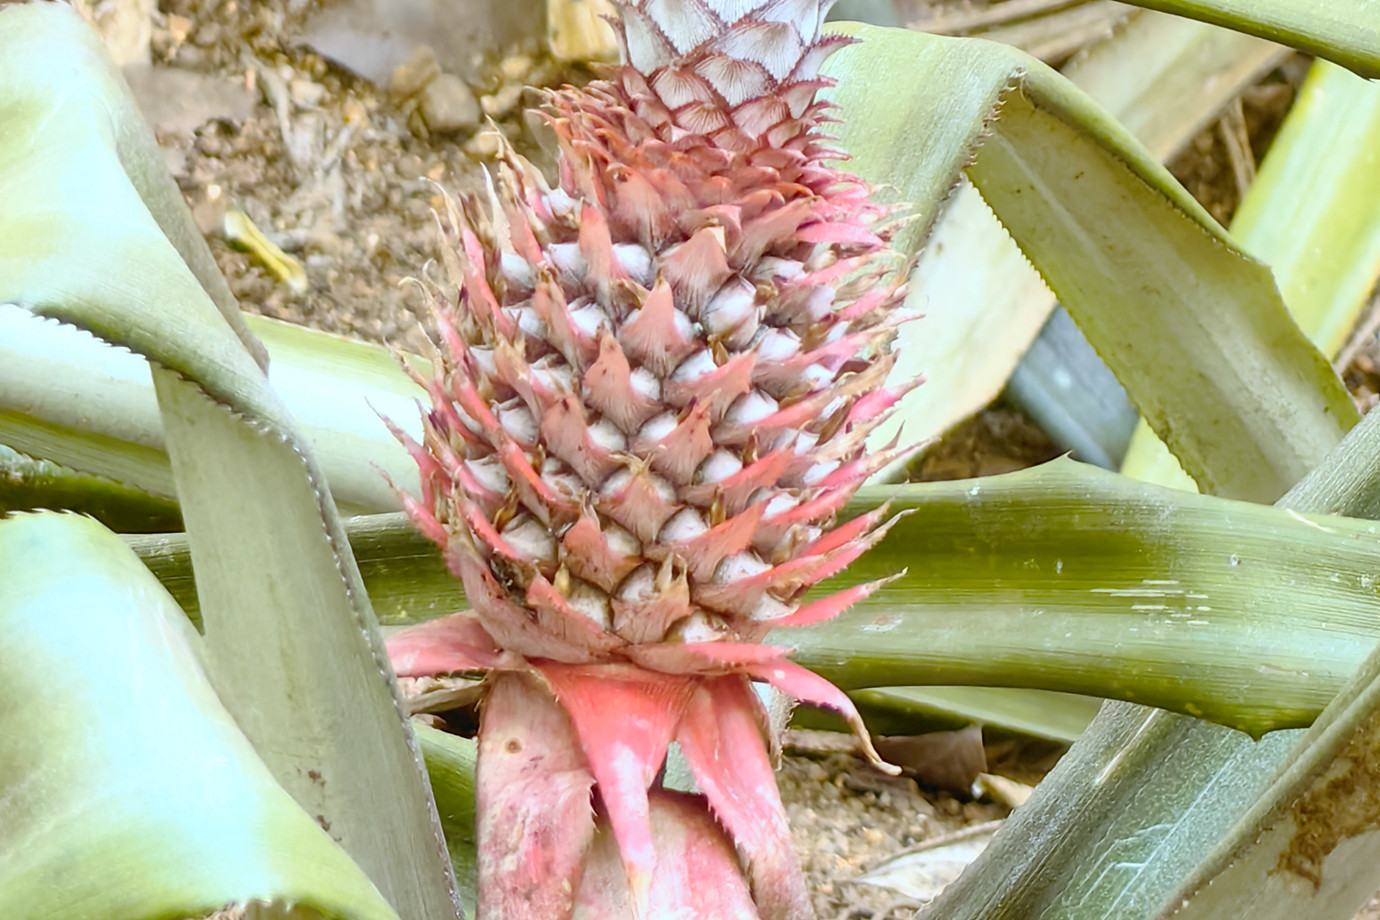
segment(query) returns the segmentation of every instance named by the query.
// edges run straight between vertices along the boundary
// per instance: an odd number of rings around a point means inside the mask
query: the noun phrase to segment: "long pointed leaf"
[[[1380,3],[1375,0],[1125,0],[1135,5],[1200,20],[1291,46],[1346,67],[1363,77],[1380,78]]]
[[[1158,162],[1075,86],[1037,61],[993,43],[858,26],[846,30],[865,41],[838,54],[830,73],[841,81],[834,96],[844,112],[843,140],[861,174],[873,177],[903,175],[920,152],[904,137],[926,137],[936,119],[931,98],[938,86],[965,102],[956,120],[981,119],[986,134],[967,169],[968,176],[1110,366],[1156,430],[1167,436],[1188,469],[1222,495],[1276,498],[1320,461],[1358,417],[1338,379],[1290,318],[1268,269],[1246,256]],[[915,87],[898,100],[897,86]]]
[[[1341,350],[1380,276],[1380,222],[1373,218],[1380,205],[1380,172],[1375,163],[1375,150],[1380,147],[1380,90],[1337,66],[1315,64],[1230,229],[1246,250],[1273,266],[1283,297],[1302,329],[1325,355],[1334,356]],[[1193,485],[1168,450],[1144,424],[1135,434],[1122,470],[1129,476],[1192,489]]]
[[[5,211],[0,224],[0,299],[83,328],[150,359],[194,560],[210,673],[220,695],[286,788],[313,814],[318,814],[406,917],[435,918],[454,912],[448,866],[417,749],[402,717],[371,611],[326,487],[306,444],[268,384],[243,336],[205,292],[140,197],[155,179],[127,163],[157,162],[156,147],[94,36],[70,10],[45,4],[0,9],[0,179]]]
[[[1147,917],[1167,903],[1265,791],[1303,733],[1279,732],[1256,744],[1216,727],[1123,704],[1109,705],[1026,805],[1014,815],[983,857],[930,908],[933,916],[948,918],[1063,917],[1075,910],[1080,917]],[[1365,422],[1281,504],[1296,510],[1372,515],[1377,507],[1373,475],[1374,450],[1366,432],[1380,420]],[[1363,97],[1377,90],[1352,79],[1337,87],[1339,107],[1331,111],[1346,124],[1357,102],[1344,100],[1351,92]],[[1307,249],[1311,231],[1303,228],[1294,243]],[[1364,150],[1337,152],[1342,159],[1372,155]],[[1317,116],[1330,105],[1302,111]]]
[[[103,477],[81,474],[45,460],[36,460],[0,444],[0,514],[17,510],[66,509],[90,515],[108,526],[123,532],[155,532],[181,529],[181,518],[175,504],[126,487]]]
[[[1028,471],[982,480],[868,488],[849,509],[854,514],[886,502],[909,513],[846,577],[851,582],[907,570],[904,575],[832,622],[774,633],[769,641],[798,647],[798,660],[848,689],[933,684],[1023,686],[1140,700],[1205,715],[1253,732],[1309,723],[1380,637],[1374,616],[1373,573],[1380,570],[1380,525],[1346,519],[1300,517],[1281,510],[1149,486],[1070,461],[1059,461]],[[452,612],[465,604],[459,586],[433,549],[400,514],[352,520],[349,525],[369,592],[386,622],[414,622]],[[196,602],[188,595],[186,546],[177,536],[128,538],[184,606]]]
[[[338,846],[277,784],[213,692],[196,658],[197,636],[171,598],[119,539],[88,518],[48,514],[0,519],[0,554],[7,574],[0,581],[0,915],[10,920],[136,920],[207,914],[230,903],[261,900],[284,905],[300,904],[349,920],[396,920],[396,914]]]
[[[894,381],[924,375],[926,383],[903,396],[896,414],[874,432],[870,444],[880,448],[904,428],[909,438],[933,437],[987,405],[998,394],[1054,307],[1055,298],[972,186],[965,181],[951,197],[910,281],[909,307],[924,314],[924,321],[900,328]],[[1188,141],[1249,80],[1287,51],[1279,46],[1203,24],[1140,11],[1127,24],[1071,62],[1063,72],[1131,130],[1154,156],[1163,160]],[[896,185],[903,195],[924,195],[935,187],[929,180],[917,184],[904,170],[867,156],[884,127],[896,133],[898,144],[929,152],[925,136],[914,131],[915,113],[908,111],[887,125],[870,127],[856,166],[874,181]],[[911,106],[948,109],[956,91],[937,90],[914,95]],[[882,471],[876,481],[900,478],[903,460]],[[845,121],[845,140],[851,143],[850,121]]]

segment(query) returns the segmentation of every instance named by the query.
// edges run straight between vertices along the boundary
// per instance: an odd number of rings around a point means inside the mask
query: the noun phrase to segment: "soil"
[[[414,100],[401,99],[295,43],[315,3],[298,0],[163,0],[155,16],[153,84],[144,97],[156,105],[159,82],[176,73],[189,80],[190,107],[174,114],[150,112],[170,166],[244,309],[414,351],[422,342],[415,292],[405,281],[424,272],[435,251],[433,208],[439,206],[438,188],[475,189],[482,180],[481,163],[495,148],[489,130],[499,130],[526,154],[543,157],[539,123],[523,115],[521,85],[584,81],[591,74],[581,66],[556,63],[533,47],[496,49],[476,87],[477,95],[506,102],[494,105],[493,127],[442,134],[429,131]],[[885,777],[851,754],[801,747],[786,756],[779,781],[821,920],[855,920],[911,917],[918,903],[853,880],[918,841],[1003,817],[1009,806]],[[1262,155],[1298,84],[1302,59],[1295,59],[1243,95],[1239,116],[1207,130],[1172,165],[1172,170],[1220,221],[1227,222],[1239,199],[1242,150],[1253,160]],[[954,431],[925,458],[918,472],[925,479],[959,478],[1018,469],[1050,458],[1060,451],[1018,410],[1000,403]],[[305,272],[305,283],[293,287],[290,272],[275,275],[262,258],[227,240],[225,215],[242,213]],[[1373,346],[1357,350],[1347,374],[1365,403],[1380,393],[1380,360]],[[1007,761],[1017,778],[1033,780],[1053,762],[1048,756],[1036,764]],[[946,4],[965,14],[988,4],[965,2]],[[929,13],[947,5],[927,3]]]

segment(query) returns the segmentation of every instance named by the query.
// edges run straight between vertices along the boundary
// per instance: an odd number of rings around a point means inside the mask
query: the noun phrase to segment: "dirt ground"
[[[588,79],[583,66],[556,63],[533,43],[500,49],[478,65],[474,95],[493,126],[435,130],[445,119],[428,117],[417,97],[360,78],[297,43],[318,3],[299,0],[163,0],[154,15],[153,68],[130,77],[153,121],[170,166],[244,309],[350,336],[416,349],[421,341],[413,289],[404,283],[435,257],[432,210],[439,202],[437,187],[472,190],[481,179],[480,165],[495,149],[490,130],[501,130],[521,151],[541,157],[536,123],[521,111],[533,95],[520,87]],[[853,879],[917,842],[1005,816],[1007,803],[921,787],[913,778],[885,778],[856,758],[799,737],[781,772],[782,790],[821,920],[882,920],[912,916],[916,902]],[[956,478],[1027,466],[1054,456],[1059,450],[1017,410],[1000,404],[955,431],[923,461],[924,478]],[[1214,124],[1171,165],[1174,172],[1220,221],[1228,220],[1240,194],[1226,132]],[[1296,57],[1244,95],[1241,113],[1252,157],[1260,157],[1291,100],[1305,64]],[[288,257],[275,271],[271,261],[245,250],[243,230],[227,232],[227,220],[242,214]],[[1372,350],[1361,349],[1348,373],[1364,402],[1380,391]],[[910,3],[912,15],[949,15],[949,23],[1001,4]],[[1030,765],[1015,761],[1011,771],[1032,779]],[[1035,774],[1053,762],[1045,756]]]

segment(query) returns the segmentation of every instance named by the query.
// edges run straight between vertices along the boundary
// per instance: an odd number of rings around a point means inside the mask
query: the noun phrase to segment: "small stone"
[[[176,14],[167,14],[167,29],[172,40],[176,45],[180,45],[186,41],[192,30],[192,23],[190,19]]]
[[[507,82],[520,82],[532,68],[532,59],[525,55],[513,55],[504,59],[499,66],[499,71]]]
[[[484,113],[493,118],[501,118],[512,112],[517,107],[525,88],[522,84],[513,83],[505,86],[497,92],[482,98],[481,103]]]
[[[502,137],[495,131],[486,130],[479,133],[464,145],[465,151],[477,159],[492,159],[498,155],[502,146]]]
[[[416,47],[409,59],[393,70],[388,87],[389,94],[396,99],[407,99],[417,95],[441,74],[441,69],[434,50],[428,44]]]
[[[152,19],[156,4],[155,0],[75,0],[74,7],[99,33],[115,63],[121,67],[131,64],[147,64],[151,62]]]
[[[306,79],[296,78],[289,81],[289,94],[293,104],[301,108],[313,108],[319,105],[325,93],[325,86]]]
[[[452,74],[441,74],[424,88],[419,99],[419,110],[427,129],[434,134],[449,134],[473,128],[479,124],[481,114],[479,105],[472,91],[460,78]]]

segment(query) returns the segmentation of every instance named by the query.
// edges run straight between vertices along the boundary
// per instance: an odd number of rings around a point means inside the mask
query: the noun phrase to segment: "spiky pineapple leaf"
[[[176,496],[157,404],[145,358],[21,309],[0,303],[0,444],[77,470],[110,478],[159,500]],[[313,446],[343,513],[367,513],[394,510],[399,506],[381,471],[403,488],[416,489],[417,468],[377,416],[381,412],[409,431],[416,427],[416,399],[421,393],[385,349],[259,317],[249,317],[249,326],[272,352],[268,380]]]
[[[908,173],[933,146],[914,141],[941,132],[949,117],[967,127],[976,117],[988,134],[975,149],[966,173],[1017,243],[1059,297],[1155,429],[1165,435],[1189,471],[1215,493],[1239,497],[1278,497],[1317,463],[1355,421],[1357,413],[1331,368],[1293,324],[1268,269],[1246,255],[1148,152],[1080,90],[1038,61],[994,43],[851,25],[847,31],[864,41],[839,53],[827,69],[840,83],[833,96],[842,108],[841,140],[865,178],[894,185],[928,203],[933,180],[911,183]],[[964,100],[963,106],[938,107],[934,98]]]
[[[1375,572],[1380,569],[1380,526],[1365,521],[1304,518],[1281,510],[1145,485],[1071,461],[1058,461],[1032,470],[981,480],[868,488],[849,509],[854,515],[886,501],[911,513],[846,576],[849,583],[908,569],[904,575],[830,623],[773,633],[771,641],[799,648],[798,660],[846,688],[960,684],[1030,687],[1133,699],[1204,715],[1252,732],[1308,724],[1380,637],[1373,620]],[[350,531],[369,592],[386,623],[416,622],[449,613],[465,605],[460,588],[433,549],[400,514],[351,520]],[[196,604],[187,579],[186,543],[177,535],[128,539],[184,607]]]
[[[1312,69],[1230,227],[1242,247],[1272,266],[1285,302],[1302,329],[1323,353],[1334,358],[1343,347],[1380,276],[1380,222],[1373,218],[1380,206],[1380,170],[1375,167],[1375,151],[1380,148],[1380,85],[1369,83],[1334,65],[1319,63]],[[1184,488],[1195,487],[1164,445],[1144,423],[1135,434],[1122,469],[1126,475]]]
[[[414,728],[424,756],[465,914],[473,917],[477,895],[477,857],[474,771],[477,758],[477,745],[474,740],[432,728],[426,725],[414,723]]]
[[[892,419],[873,433],[870,444],[879,448],[902,430],[912,437],[935,437],[989,403],[1002,389],[1055,306],[1054,297],[971,185],[965,182],[952,194],[912,277],[908,306],[925,317],[898,330],[896,380],[925,377],[925,385],[906,393]],[[1247,83],[1286,52],[1277,45],[1199,23],[1142,11],[1114,34],[1090,47],[1064,69],[1064,74],[1129,129],[1154,157],[1166,160]],[[914,103],[942,109],[950,105],[948,93],[922,94]],[[898,461],[879,473],[876,482],[902,478],[904,464]],[[876,166],[863,148],[857,166],[870,172]],[[945,157],[934,158],[935,166],[946,163]],[[913,145],[928,152],[928,145]]]
[[[191,541],[209,674],[227,707],[261,752],[278,780],[311,813],[319,816],[406,918],[452,915],[449,873],[419,755],[401,715],[371,611],[325,484],[303,437],[264,378],[246,333],[211,298],[151,211],[167,212],[178,198],[175,184],[162,168],[156,146],[98,40],[70,9],[41,4],[0,10],[0,200],[0,300],[81,328],[149,358],[182,513]]]
[[[1134,5],[1203,21],[1284,44],[1341,65],[1366,78],[1380,77],[1380,3],[1375,0],[1126,0]]]
[[[126,487],[107,478],[79,473],[45,460],[37,460],[0,444],[0,514],[19,510],[68,509],[90,515],[108,526],[123,532],[157,532],[181,529],[180,516],[176,504]]]
[[[0,519],[0,554],[7,574],[0,581],[0,915],[13,920],[132,920],[205,915],[230,903],[256,900],[306,906],[346,920],[396,920],[397,916],[347,855],[278,785],[216,696],[196,658],[199,638],[167,593],[114,534],[78,515],[36,514]]]
[[[946,919],[1060,916],[1095,917],[1146,917],[1177,898],[1188,878],[1203,870],[1206,859],[1235,849],[1226,839],[1246,825],[1238,824],[1258,800],[1274,808],[1300,787],[1269,789],[1271,780],[1290,759],[1317,756],[1293,749],[1303,732],[1280,732],[1254,744],[1222,729],[1119,703],[1107,708],[987,853],[933,909]],[[1322,464],[1284,497],[1282,507],[1371,518],[1380,513],[1375,465],[1376,439],[1371,431],[1380,420],[1363,421]],[[1377,88],[1332,76],[1339,106],[1312,130],[1322,137],[1362,126],[1351,116],[1359,101]],[[1321,903],[1296,908],[1292,916],[1313,915],[1314,908],[1348,917],[1346,895],[1324,909]],[[1314,252],[1305,221],[1294,244],[1326,261],[1328,252]],[[1359,164],[1374,153],[1365,146],[1340,153],[1344,164],[1354,156]],[[1330,106],[1300,109],[1300,119],[1320,118]],[[1285,194],[1280,219],[1296,207]],[[1031,859],[1033,850],[1045,846],[1046,858]],[[1369,840],[1357,848],[1377,858]],[[1330,740],[1350,731],[1334,727]],[[1266,198],[1262,211],[1279,205]]]
[[[1231,915],[1273,920],[1307,917],[1313,920],[1350,920],[1380,886],[1380,834],[1375,825],[1380,813],[1380,778],[1377,774],[1376,757],[1380,741],[1380,652],[1372,652],[1358,671],[1287,756],[1280,775],[1195,872],[1163,902],[1158,917],[1203,920]]]
[[[1355,807],[1374,801],[1375,776],[1365,772],[1374,746],[1376,654],[1373,647],[1312,730],[1278,731],[1256,742],[1217,726],[1123,703],[1108,705],[972,868],[930,906],[931,915],[951,920],[1049,917],[1092,918],[1144,918],[1164,915],[1203,889],[1202,882],[1226,870],[1222,903],[1208,897],[1195,909],[1214,908],[1198,916],[1251,915],[1329,919],[1352,917],[1360,902],[1355,895],[1375,890],[1380,841],[1349,821],[1372,813]],[[1280,504],[1313,510],[1373,507],[1380,490],[1380,416],[1371,415],[1351,432],[1333,456]],[[1257,885],[1278,896],[1286,911],[1278,914],[1257,900]],[[1270,862],[1270,852],[1283,859],[1272,864],[1268,886],[1253,871]],[[1271,612],[1261,611],[1260,628],[1271,629],[1280,622]],[[1308,876],[1327,867],[1328,884],[1315,887]],[[1304,564],[1327,566],[1326,558],[1309,554]],[[1370,593],[1374,574],[1357,573]],[[1355,888],[1338,875],[1354,872]],[[1346,801],[1346,790],[1369,799]],[[1342,519],[1322,518],[1320,526],[1331,526]],[[1328,775],[1343,781],[1329,789]]]

